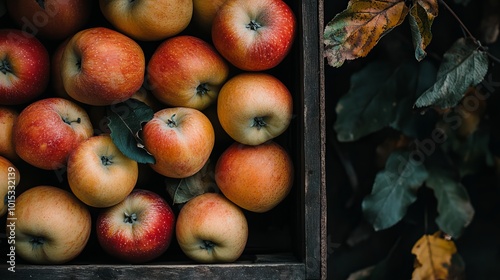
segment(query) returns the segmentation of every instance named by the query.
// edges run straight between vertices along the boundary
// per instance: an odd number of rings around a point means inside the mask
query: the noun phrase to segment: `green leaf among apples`
[[[111,138],[121,152],[128,157],[140,163],[155,163],[155,158],[145,149],[139,134],[142,129],[142,124],[152,119],[155,112],[146,104],[138,100],[131,98],[126,101],[112,105],[107,107],[107,114],[109,122],[108,126],[111,132]]]

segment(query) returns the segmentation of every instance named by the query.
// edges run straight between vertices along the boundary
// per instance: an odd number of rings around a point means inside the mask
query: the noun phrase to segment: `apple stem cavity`
[[[205,95],[210,91],[206,83],[203,83],[199,85],[198,86],[196,89],[198,95],[203,96]]]
[[[259,23],[253,20],[251,20],[250,23],[247,24],[246,27],[247,28],[253,31],[255,31],[262,27]]]
[[[113,164],[112,158],[108,156],[101,156],[101,159],[100,157],[102,165],[107,166],[108,166]]]
[[[257,129],[261,129],[261,128],[266,126],[267,124],[264,120],[264,118],[262,117],[255,117],[254,120],[253,125],[252,123],[251,127],[256,127]]]
[[[45,239],[42,237],[35,236],[33,237],[29,240],[29,242],[32,246],[34,248],[38,246],[43,245],[45,243]]]
[[[211,252],[216,245],[214,242],[207,240],[202,240],[202,244],[200,245],[200,249],[206,250],[210,252]]]
[[[0,70],[3,74],[7,74],[8,72],[11,73],[12,71],[12,69],[10,63],[9,64],[8,60],[5,59],[0,61]]]
[[[133,224],[137,222],[137,214],[135,213],[130,214],[126,213],[124,213],[124,223]]]

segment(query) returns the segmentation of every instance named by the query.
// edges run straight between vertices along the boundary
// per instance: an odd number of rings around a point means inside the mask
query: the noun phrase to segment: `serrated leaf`
[[[478,46],[471,41],[464,38],[461,38],[455,42],[449,50],[445,53],[437,74],[437,79],[436,83],[419,97],[415,104],[416,107],[436,106],[443,108],[448,108],[456,106],[463,97],[469,87],[477,85],[483,80],[488,70],[488,57],[485,51],[478,49]]]
[[[149,163],[154,164],[156,159],[145,149],[142,141],[139,136],[143,124],[153,118],[154,112],[148,105],[138,100],[130,98],[126,101],[116,104],[108,106],[106,111],[108,116],[109,121],[108,126],[111,132],[110,136],[115,144],[124,155],[140,163]]]
[[[346,60],[352,60],[357,58],[366,56],[375,46],[382,37],[394,28],[403,22],[408,12],[408,9],[404,0],[351,0],[345,10],[334,17],[326,26],[324,30],[325,57],[326,57],[330,66],[337,67],[341,67]]]
[[[334,127],[339,141],[344,142],[357,140],[362,137],[388,126],[402,131],[407,136],[416,137],[420,128],[424,127],[418,122],[424,119],[422,116],[412,111],[412,107],[417,97],[423,90],[434,83],[435,67],[431,64],[424,61],[420,63],[414,61],[402,63],[398,68],[384,61],[377,61],[369,64],[359,72],[352,75],[349,90],[338,102],[336,108],[337,117]]]
[[[414,245],[411,252],[416,256],[415,268],[412,274],[412,279],[449,279],[449,270],[452,265],[452,257],[457,251],[456,247],[453,241],[441,238],[439,232],[432,235],[423,235]]]
[[[398,150],[391,153],[386,164],[385,169],[377,174],[374,183],[371,194],[367,196],[363,199],[362,206],[363,212],[366,218],[373,226],[375,230],[381,230],[386,229],[396,224],[405,216],[407,209],[417,198],[417,192],[427,178],[428,173],[424,165],[411,159],[411,155],[410,151],[402,150]]]
[[[210,160],[209,160],[200,171],[189,177],[180,179],[168,178],[165,180],[167,192],[173,200],[173,204],[180,204],[184,203],[188,201],[192,198],[207,192],[218,192],[218,188],[215,182],[214,171],[214,167]]]
[[[415,58],[420,62],[426,55],[425,49],[430,43],[432,39],[432,34],[431,30],[432,24],[434,20],[438,13],[438,7],[437,0],[417,0],[410,10],[410,14],[409,21],[410,24],[413,42],[415,49]]]

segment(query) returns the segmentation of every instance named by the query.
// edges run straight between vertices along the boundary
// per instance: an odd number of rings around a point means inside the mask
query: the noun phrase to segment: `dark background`
[[[339,98],[348,91],[350,76],[375,58],[395,59],[403,52],[413,55],[408,21],[406,20],[383,38],[367,57],[347,62],[340,69],[329,66],[325,59],[325,72],[327,151],[328,238],[328,279],[347,279],[351,273],[382,263],[372,277],[363,279],[410,279],[413,270],[414,260],[411,250],[415,242],[424,234],[432,234],[438,229],[434,223],[436,203],[431,192],[421,187],[417,200],[410,208],[405,219],[392,228],[376,232],[364,219],[361,209],[361,202],[364,196],[370,193],[375,174],[380,170],[377,164],[376,149],[388,135],[395,132],[389,129],[378,132],[351,143],[337,143],[333,126],[335,119],[335,107]],[[496,169],[486,169],[478,175],[465,178],[463,182],[469,193],[475,212],[474,220],[461,237],[455,241],[459,255],[464,262],[458,267],[465,270],[458,279],[500,279],[500,191]],[[432,26],[433,39],[427,49],[428,57],[440,58],[453,42],[464,34],[457,21],[440,3],[438,16]],[[488,0],[472,1],[467,6],[456,4],[452,1],[446,1],[478,40],[486,29],[481,26],[482,20],[489,13],[498,15],[500,10],[485,6]],[[337,14],[347,7],[348,0],[324,1],[324,21],[325,25]],[[488,103],[486,118],[496,131],[497,93],[499,89],[495,89]],[[491,54],[497,53],[498,42],[488,46]],[[498,79],[498,67],[493,62],[490,70]],[[489,2],[499,6],[500,2],[493,0]],[[354,172],[348,174],[346,171],[350,166]],[[491,149],[496,149],[494,140]],[[357,180],[357,184],[353,184],[353,179]]]

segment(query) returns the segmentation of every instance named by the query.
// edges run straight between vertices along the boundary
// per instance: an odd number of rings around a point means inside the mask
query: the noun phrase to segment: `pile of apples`
[[[284,83],[267,71],[278,66],[290,52],[296,33],[296,19],[290,7],[281,0],[162,0],[158,1],[102,0],[96,2],[84,0],[5,0],[6,13],[3,17],[14,23],[15,27],[0,28],[0,193],[0,214],[15,222],[14,248],[16,255],[29,262],[52,264],[69,262],[83,251],[94,229],[101,249],[120,260],[137,264],[150,261],[165,253],[174,237],[187,257],[198,262],[234,262],[241,256],[248,239],[248,225],[244,211],[263,213],[272,209],[285,199],[293,185],[293,164],[288,151],[274,140],[288,129],[293,115],[292,95]],[[189,197],[176,214],[164,185],[154,191],[138,187],[141,173],[147,169],[166,179],[182,180],[197,177],[213,161],[213,181],[218,191],[204,190]],[[26,165],[38,170],[50,171],[60,175],[60,185],[37,185],[37,175],[23,172]],[[134,139],[115,136],[107,111],[125,109],[121,131]],[[25,177],[36,185],[25,190],[15,189]],[[217,140],[227,139],[220,154],[213,153]],[[134,149],[142,150],[153,162],[134,157]],[[93,21],[90,14],[98,8],[102,21]],[[142,106],[136,110],[118,105],[128,103]],[[95,220],[91,214],[91,210],[99,212]]]

